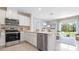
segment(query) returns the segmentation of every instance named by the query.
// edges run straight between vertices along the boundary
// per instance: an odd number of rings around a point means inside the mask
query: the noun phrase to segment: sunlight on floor
[[[78,49],[74,46],[68,45],[69,44],[60,43],[59,46],[60,46],[59,50],[62,51],[76,51]]]

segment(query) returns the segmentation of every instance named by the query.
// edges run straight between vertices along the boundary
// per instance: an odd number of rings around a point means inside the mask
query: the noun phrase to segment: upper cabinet
[[[31,23],[29,22],[31,22],[30,17],[31,16],[27,16],[29,15],[25,13],[24,15],[19,13],[16,11],[9,9],[5,10],[7,11],[0,9],[0,22],[1,24],[5,24],[5,18],[7,18],[19,20],[19,25],[22,26],[30,26]]]
[[[30,17],[19,14],[17,11],[11,10],[8,9],[6,13],[6,18],[16,19],[19,20],[19,25],[22,26],[30,26]]]
[[[5,24],[5,12],[7,11],[0,9],[0,24]]]
[[[30,26],[30,20],[31,22],[30,17],[25,16],[21,15],[19,15],[19,20],[20,24],[19,22],[20,26]]]
[[[9,10],[7,10],[6,13],[6,18],[18,19],[18,15],[17,11]]]

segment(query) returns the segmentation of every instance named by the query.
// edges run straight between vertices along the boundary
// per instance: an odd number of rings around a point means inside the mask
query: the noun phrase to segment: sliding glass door
[[[67,23],[60,23],[59,26],[60,24],[59,28],[60,26],[59,30],[60,42],[65,43],[69,45],[71,45],[75,46],[75,40],[76,28],[76,23],[74,22],[71,22]]]

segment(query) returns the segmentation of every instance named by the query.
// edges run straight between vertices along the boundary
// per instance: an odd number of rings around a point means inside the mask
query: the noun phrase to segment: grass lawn
[[[65,36],[70,35],[68,36],[74,37],[75,36],[75,32],[61,32],[61,34]]]

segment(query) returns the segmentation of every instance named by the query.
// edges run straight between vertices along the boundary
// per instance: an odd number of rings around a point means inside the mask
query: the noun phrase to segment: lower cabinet
[[[25,33],[21,33],[21,41],[27,41],[28,42],[39,49],[39,50],[46,51],[48,50],[47,46],[48,44],[48,40],[47,42],[48,38],[48,34],[41,33],[37,33],[27,32]]]
[[[37,46],[37,34],[34,34],[33,38],[34,37],[33,39],[33,43],[32,43],[36,48]]]
[[[35,33],[29,33],[27,34],[28,38],[27,36],[26,41],[27,41],[36,47],[37,47],[37,34]]]
[[[25,41],[25,33],[24,32],[20,32],[20,39],[21,43],[23,41]]]
[[[1,32],[0,35],[0,46],[5,46],[5,32]]]
[[[21,33],[21,41],[27,41],[28,42],[36,47],[37,47],[37,34],[35,33],[25,32],[27,33]]]

